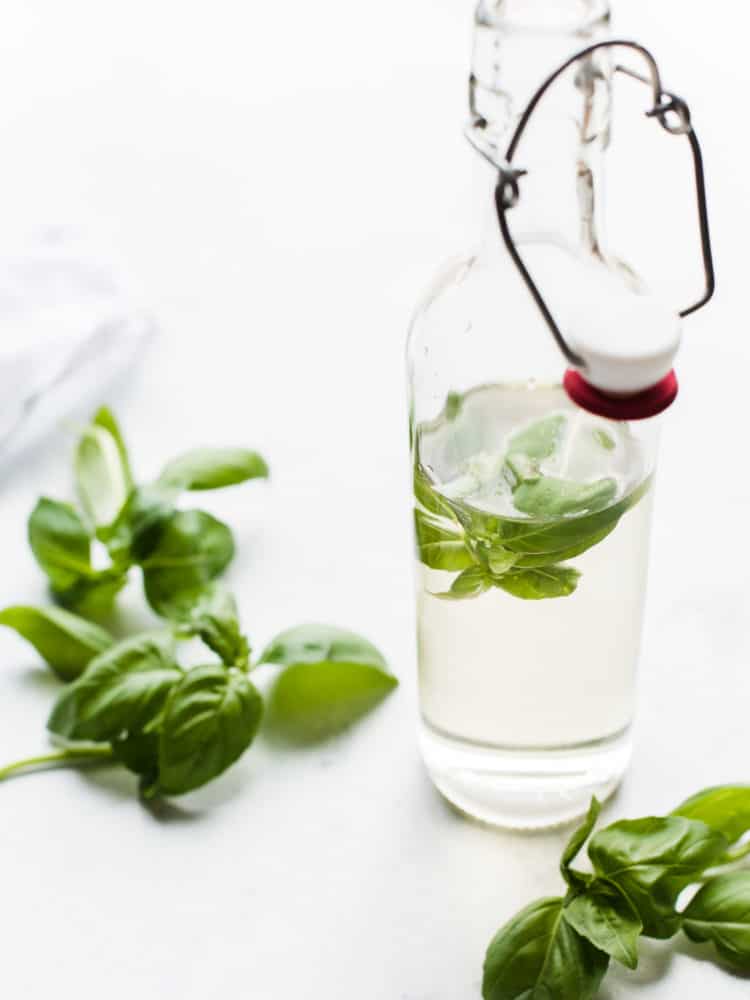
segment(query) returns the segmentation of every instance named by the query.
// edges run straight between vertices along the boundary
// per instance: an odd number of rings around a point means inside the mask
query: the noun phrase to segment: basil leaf
[[[414,511],[417,549],[418,559],[429,568],[451,571],[461,570],[473,565],[474,561],[465,543],[463,533],[457,525],[453,528],[446,527],[431,518],[416,507]]]
[[[253,741],[262,716],[263,704],[260,695],[245,673],[213,664],[192,669],[171,691],[159,726],[159,787],[164,793],[178,795],[203,785],[223,772],[240,757]]]
[[[592,797],[587,814],[581,825],[573,832],[562,854],[560,864],[560,871],[565,881],[573,888],[585,888],[591,877],[570,870],[570,866],[579,853],[592,832],[601,811],[601,805],[594,795]]]
[[[707,880],[686,908],[683,915],[683,928],[688,937],[695,942],[712,941],[720,956],[735,966],[746,970],[750,969],[750,871],[738,871],[719,875]]]
[[[515,566],[519,559],[519,555],[508,550],[499,545],[480,541],[475,544],[474,549],[476,555],[481,564],[485,567],[491,575],[500,576]]]
[[[617,493],[617,484],[614,479],[606,478],[589,484],[551,477],[543,477],[533,482],[524,482],[513,491],[513,503],[517,510],[527,514],[549,518],[555,518],[573,514],[590,513],[600,510],[611,503]]]
[[[158,613],[179,625],[184,634],[198,636],[219,656],[225,664],[243,667],[247,664],[250,650],[247,640],[241,632],[236,602],[233,596],[221,585],[215,582],[196,589],[181,591],[164,599],[156,601]]]
[[[158,754],[159,738],[157,733],[137,730],[111,740],[111,745],[115,758],[129,770],[143,778],[146,783],[154,783],[158,778]]]
[[[234,543],[230,529],[223,523],[205,512],[198,510],[176,511],[165,525],[157,545],[142,563],[146,596],[149,603],[157,613],[183,591],[199,589],[222,572],[234,556]]]
[[[128,451],[126,444],[116,419],[108,407],[102,405],[92,418],[92,424],[107,431],[115,442],[120,456],[120,464],[125,478],[128,491],[132,489],[134,481]]]
[[[91,540],[82,520],[72,505],[42,497],[29,518],[29,541],[36,560],[47,575],[54,595],[65,608],[87,615],[99,615],[109,611],[116,595],[127,581],[125,568],[116,567],[100,570],[92,569],[90,552]]]
[[[29,519],[28,533],[31,549],[39,565],[47,575],[54,590],[63,591],[74,586],[82,578],[93,574],[90,555],[90,537],[82,520],[72,505],[43,497],[37,503]]]
[[[398,684],[397,679],[389,673],[383,656],[371,643],[354,633],[331,626],[319,625],[304,625],[286,631],[275,638],[261,655],[259,662],[282,665],[286,668],[278,677],[269,695],[269,729],[287,741],[302,743],[318,741],[339,732],[371,710]]]
[[[508,443],[508,456],[521,455],[533,460],[541,460],[554,454],[559,445],[566,422],[566,417],[562,415],[555,415],[540,420],[512,436]]]
[[[445,419],[450,422],[456,419],[460,413],[463,406],[464,398],[462,394],[455,391],[451,391],[447,394],[444,409]]]
[[[595,428],[592,432],[593,437],[600,446],[607,451],[611,451],[615,449],[616,445],[615,439],[604,428]]]
[[[565,908],[564,917],[573,928],[596,947],[630,969],[635,969],[638,963],[637,944],[643,925],[634,907],[623,893],[616,886],[597,880],[584,892],[574,898]]]
[[[455,520],[455,515],[449,503],[441,497],[423,471],[415,464],[413,480],[414,494],[419,504],[429,513]]]
[[[432,595],[445,600],[462,600],[474,598],[481,595],[492,587],[494,583],[492,576],[481,566],[473,566],[459,574],[454,580],[449,591]]]
[[[92,659],[113,644],[113,639],[108,632],[84,619],[59,608],[38,608],[26,606],[11,606],[0,611],[0,624],[12,628],[31,644],[56,674],[64,681],[71,681],[80,675]]]
[[[499,931],[489,946],[485,959],[482,992],[484,1000],[561,1000],[593,1000],[609,963],[608,956],[579,935],[563,917],[563,900],[559,898],[546,898],[531,904],[517,914]]]
[[[506,479],[517,488],[524,483],[534,483],[541,478],[540,463],[543,459],[551,456],[558,449],[566,421],[564,416],[559,415],[546,418],[533,424],[510,438],[504,464]]]
[[[597,873],[620,888],[634,906],[642,921],[645,935],[658,938],[670,937],[679,929],[680,917],[674,910],[675,901],[681,890],[721,857],[728,845],[725,837],[700,822],[678,817],[649,817],[642,819],[620,821],[597,833],[589,843],[588,853]]]
[[[722,786],[705,789],[685,801],[673,811],[672,815],[699,820],[725,836],[731,845],[750,829],[750,785]]]
[[[111,568],[98,571],[92,571],[90,575],[80,577],[76,583],[63,591],[53,589],[54,596],[63,606],[84,616],[99,617],[106,615],[111,611],[116,597],[126,584],[128,579],[126,569]]]
[[[128,470],[123,464],[122,445],[106,428],[95,422],[85,428],[79,440],[75,456],[75,468],[77,491],[82,506],[91,524],[104,531],[112,524],[126,501],[131,487]]]
[[[156,717],[161,710],[170,689],[184,675],[174,659],[174,644],[170,634],[146,634],[122,641],[92,660],[84,673],[59,696],[48,722],[48,729],[59,736],[74,740],[106,741],[114,739],[124,732],[142,729]]]
[[[198,448],[187,452],[170,461],[164,468],[159,478],[161,483],[178,488],[192,491],[211,490],[241,483],[251,479],[268,477],[269,471],[266,462],[257,452],[235,448],[216,449]]]
[[[647,478],[641,485],[616,503],[602,510],[589,514],[552,521],[527,521],[496,518],[498,539],[503,546],[523,554],[547,554],[588,543],[584,546],[589,548],[591,538],[616,526],[622,516],[644,496],[650,486],[651,479]],[[467,526],[468,535],[473,535],[471,527]]]
[[[495,581],[495,586],[499,587],[515,597],[530,600],[536,600],[568,596],[575,591],[581,573],[572,567],[551,565],[534,569],[512,570]]]
[[[126,502],[108,533],[107,546],[111,557],[117,563],[141,562],[148,557],[158,544],[167,524],[174,514],[177,495],[175,491],[159,486],[136,487],[130,494]]]
[[[588,535],[577,543],[564,549],[551,551],[546,553],[517,555],[515,565],[516,569],[543,567],[570,560],[581,554],[596,545],[609,535],[617,527],[617,522],[608,525],[598,532]]]
[[[387,670],[386,660],[374,645],[356,633],[333,626],[317,624],[307,624],[288,629],[276,636],[266,647],[258,660],[258,664],[266,663],[289,666],[305,663],[317,664],[323,662],[357,663]]]

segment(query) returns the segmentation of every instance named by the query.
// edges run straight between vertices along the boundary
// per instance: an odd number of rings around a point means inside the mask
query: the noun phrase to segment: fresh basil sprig
[[[642,499],[651,484],[648,478],[616,502],[617,483],[611,477],[588,483],[542,474],[541,463],[557,450],[565,430],[566,416],[555,415],[541,419],[509,438],[499,475],[511,492],[515,509],[529,518],[495,515],[439,494],[415,458],[414,478],[416,547],[419,561],[430,569],[459,573],[448,590],[434,595],[449,600],[470,600],[496,587],[519,599],[537,600],[569,596],[576,591],[581,573],[566,563],[604,540],[617,526],[621,518]],[[605,452],[615,447],[615,441],[603,430],[593,438]]]
[[[257,452],[239,448],[191,450],[165,464],[155,483],[135,483],[126,443],[112,412],[103,406],[82,431],[75,451],[74,472],[80,510],[70,503],[42,497],[29,518],[29,540],[35,558],[48,578],[53,596],[60,605],[85,616],[107,615],[134,565],[142,568],[147,599],[158,615],[178,591],[200,589],[223,572],[235,554],[230,528],[201,510],[186,511],[176,508],[181,492],[217,489],[268,476],[268,465]],[[95,569],[92,558],[94,541],[103,543],[109,556],[110,565]]]
[[[333,626],[307,625],[288,630],[273,639],[256,663],[249,661],[249,644],[240,627],[233,597],[215,584],[193,602],[184,594],[185,603],[172,609],[181,623],[173,630],[141,634],[115,643],[105,631],[67,612],[12,608],[0,613],[0,623],[16,628],[59,670],[60,650],[71,655],[76,665],[87,658],[86,667],[59,693],[48,721],[48,730],[67,747],[42,761],[77,764],[86,760],[86,747],[91,746],[93,759],[114,759],[141,777],[145,795],[181,795],[214,779],[234,763],[254,741],[263,715],[263,698],[251,675],[265,664],[280,669],[271,687],[269,721],[270,733],[291,742],[306,743],[327,738],[351,724],[379,703],[397,684],[380,652],[364,638]],[[221,659],[190,668],[179,663],[179,639],[198,635]],[[0,778],[37,761],[32,758],[0,770]],[[64,631],[64,642],[58,648],[49,623]],[[91,657],[93,645],[103,649]]]
[[[631,970],[637,966],[639,937],[671,938],[681,930],[695,942],[713,942],[718,956],[739,970],[750,971],[750,871],[726,868],[750,853],[750,842],[736,843],[750,831],[750,786],[730,786],[704,790],[681,805],[669,816],[620,821],[593,833],[601,806],[593,799],[586,819],[572,835],[561,857],[561,872],[568,889],[565,896],[543,899],[524,908],[497,933],[486,954],[482,994],[485,1000],[520,1000],[539,995],[548,1000],[592,1000],[612,958]],[[586,844],[591,871],[576,870],[571,866]],[[679,904],[683,891],[700,886],[686,907]]]
[[[29,535],[34,555],[47,574],[56,600],[87,615],[106,611],[134,565],[142,569],[145,597],[167,627],[117,641],[106,629],[63,607],[12,606],[0,612],[0,624],[11,628],[31,644],[67,686],[59,693],[48,719],[48,730],[65,748],[0,768],[0,778],[38,765],[101,762],[120,763],[138,776],[144,797],[180,795],[205,785],[233,765],[254,741],[264,713],[263,698],[253,671],[273,672],[269,701],[268,730],[277,737],[300,743],[327,738],[354,722],[380,702],[397,684],[380,652],[361,636],[332,626],[304,625],[280,633],[254,663],[233,595],[217,580],[234,556],[234,542],[230,528],[206,512],[175,507],[181,491],[219,488],[268,474],[266,463],[257,453],[236,449],[190,451],[168,463],[155,483],[135,486],[124,439],[110,410],[100,409],[81,436],[74,461],[81,512],[70,504],[42,498],[30,518]],[[206,660],[196,667],[180,660],[180,641],[199,638],[206,648]],[[111,566],[95,570],[91,557],[95,544],[106,545]]]

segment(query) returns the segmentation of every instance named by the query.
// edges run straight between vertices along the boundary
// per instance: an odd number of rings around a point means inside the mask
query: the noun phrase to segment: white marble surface
[[[566,831],[524,837],[494,832],[460,819],[442,803],[422,773],[415,744],[415,683],[402,346],[412,301],[436,264],[456,249],[470,156],[460,137],[472,4],[453,0],[252,4],[25,0],[6,4],[0,36],[1,213],[5,240],[39,223],[72,222],[97,231],[140,282],[160,321],[163,335],[128,381],[108,394],[127,428],[139,471],[151,475],[163,457],[195,442],[246,443],[269,454],[274,482],[211,498],[211,507],[237,525],[239,555],[230,576],[257,646],[286,624],[327,619],[364,631],[381,645],[402,681],[399,692],[351,734],[320,750],[281,753],[260,742],[224,780],[157,819],[139,806],[125,774],[48,773],[9,782],[1,788],[3,990],[20,999],[191,1000],[233,995],[269,1000],[478,1000],[483,951],[494,930],[522,903],[557,889],[556,863]],[[748,76],[741,6],[629,0],[619,20],[623,34],[643,36],[661,54],[669,84],[691,96],[707,152],[721,289],[714,308],[692,322],[680,365],[683,392],[668,421],[659,484],[635,761],[607,818],[666,810],[702,785],[750,779],[746,732],[750,691],[748,612],[747,334],[747,234],[750,217],[745,104]],[[23,521],[39,492],[65,492],[71,432],[63,427],[47,444],[4,473],[0,491],[0,602],[41,600],[44,591],[23,539]],[[748,986],[678,946],[649,944],[638,973],[613,971],[601,996],[614,1000],[745,996]],[[0,635],[0,760],[43,749],[43,726],[54,684],[12,634]],[[642,189],[628,191],[629,207],[650,213],[649,243],[666,234],[652,196]]]

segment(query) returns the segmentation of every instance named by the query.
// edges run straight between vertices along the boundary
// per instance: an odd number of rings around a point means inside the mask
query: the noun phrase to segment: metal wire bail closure
[[[615,65],[613,70],[650,86],[652,94],[652,105],[645,116],[656,119],[667,133],[687,136],[692,156],[705,286],[699,299],[678,313],[680,317],[687,317],[708,303],[715,291],[715,277],[709,227],[703,160],[700,145],[692,124],[689,106],[681,97],[663,89],[658,65],[650,51],[636,42],[625,40],[608,40],[591,45],[574,54],[547,78],[535,92],[521,116],[509,143],[504,162],[499,168],[495,196],[495,202],[500,231],[506,248],[542,315],[561,352],[572,368],[565,374],[564,385],[571,398],[585,409],[611,419],[632,420],[652,416],[666,409],[677,395],[677,381],[673,370],[655,386],[632,396],[612,396],[597,389],[585,380],[586,362],[569,345],[521,256],[508,224],[507,214],[521,198],[519,181],[528,171],[514,167],[514,158],[521,140],[534,111],[545,94],[564,72],[577,62],[602,49],[625,48],[641,54],[647,66],[648,75],[644,76],[625,66]]]

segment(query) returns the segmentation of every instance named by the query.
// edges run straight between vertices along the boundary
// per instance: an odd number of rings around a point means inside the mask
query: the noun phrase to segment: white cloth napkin
[[[56,423],[63,415],[100,392],[115,375],[135,362],[154,330],[153,320],[115,274],[112,266],[100,257],[79,233],[57,228],[38,233],[25,248],[0,254],[0,460],[17,453]]]

